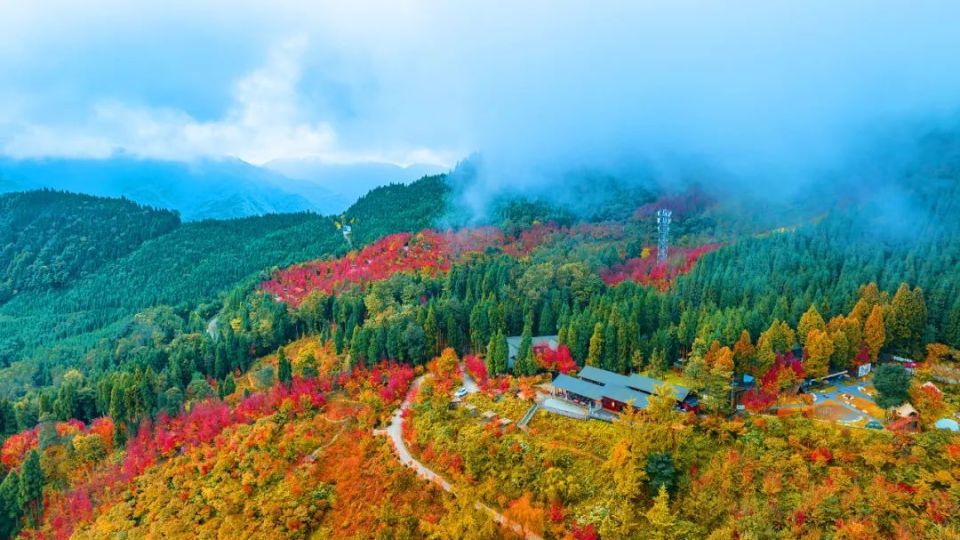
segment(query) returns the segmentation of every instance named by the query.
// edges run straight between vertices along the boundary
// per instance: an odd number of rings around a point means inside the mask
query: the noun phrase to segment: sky
[[[461,2],[414,0],[287,1],[155,0],[0,0],[0,155],[15,157],[108,157],[117,153],[176,160],[233,155],[255,164],[310,156],[331,163],[379,161],[403,165],[422,163],[450,167],[467,156],[479,153],[485,166],[484,187],[548,184],[565,171],[580,169],[622,171],[643,163],[664,175],[694,174],[703,167],[772,187],[834,166],[876,134],[905,125],[950,124],[960,108],[960,2],[867,0],[741,1],[582,1],[548,0]]]

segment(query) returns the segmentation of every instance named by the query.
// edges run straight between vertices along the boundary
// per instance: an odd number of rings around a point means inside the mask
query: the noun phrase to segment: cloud
[[[301,101],[298,87],[302,79],[301,64],[308,43],[305,37],[299,36],[284,41],[273,49],[266,64],[243,77],[233,85],[232,99],[224,117],[211,121],[199,121],[179,109],[132,105],[117,101],[103,101],[95,104],[89,116],[78,123],[50,124],[26,124],[3,143],[2,153],[16,157],[30,157],[50,155],[81,157],[107,157],[119,151],[146,157],[180,160],[204,156],[235,156],[252,163],[261,164],[274,159],[314,156],[330,162],[349,162],[361,160],[414,159],[435,162],[443,158],[429,150],[413,149],[408,156],[394,155],[384,156],[372,151],[353,153],[338,147],[335,130],[324,121],[311,122],[309,110]]]
[[[811,1],[807,2],[652,0],[647,2],[542,0],[452,3],[429,0],[281,1],[274,3],[210,0],[204,2],[92,0],[84,3],[38,0],[0,8],[0,97],[20,105],[0,105],[0,151],[22,155],[105,155],[119,148],[133,153],[179,158],[202,154],[231,154],[255,162],[310,154],[336,163],[370,159],[404,164],[422,160],[448,165],[475,150],[485,156],[482,182],[488,190],[552,185],[567,171],[588,168],[628,174],[640,166],[660,177],[710,175],[747,185],[792,187],[837,165],[882,126],[920,118],[934,121],[954,113],[960,100],[960,35],[955,30],[960,3],[935,0],[909,6],[894,0]]]

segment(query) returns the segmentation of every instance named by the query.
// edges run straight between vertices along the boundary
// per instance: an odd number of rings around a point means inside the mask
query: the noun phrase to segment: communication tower
[[[669,242],[669,231],[672,215],[672,211],[664,208],[657,211],[658,241],[658,246],[657,257],[658,263],[663,263],[668,258]]]

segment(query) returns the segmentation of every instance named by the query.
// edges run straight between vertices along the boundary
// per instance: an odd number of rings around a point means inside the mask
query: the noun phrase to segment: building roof
[[[908,402],[906,402],[900,406],[893,409],[893,411],[898,417],[902,418],[906,417],[915,416],[919,414],[917,410]]]
[[[935,421],[935,427],[942,430],[947,430],[951,431],[956,432],[960,431],[960,424],[955,420],[948,418],[943,418]]]
[[[682,401],[689,395],[690,390],[682,386],[670,384],[660,380],[636,374],[626,376],[591,366],[585,366],[578,374],[580,378],[605,385],[614,385],[641,392],[651,395],[656,393],[656,387],[666,385],[672,389],[677,401]]]
[[[595,400],[599,400],[602,396],[603,387],[565,374],[560,374],[553,380],[553,386],[558,389],[571,392],[589,399]]]
[[[625,387],[630,385],[630,378],[621,374],[605,370],[591,366],[584,366],[577,375],[581,378],[588,380],[600,385],[615,385]]]
[[[617,401],[625,404],[629,403],[635,408],[639,409],[647,407],[648,401],[648,395],[642,392],[619,386],[610,385],[603,387],[602,393],[603,397]]]
[[[655,394],[658,386],[667,385],[673,392],[678,401],[683,401],[689,395],[690,391],[688,388],[637,374],[630,375],[630,386],[649,394]]]

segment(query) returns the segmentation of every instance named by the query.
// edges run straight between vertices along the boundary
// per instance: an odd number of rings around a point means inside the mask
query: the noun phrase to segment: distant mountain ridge
[[[440,167],[425,165],[399,166],[387,163],[328,164],[312,159],[276,161],[260,167],[235,158],[204,158],[185,162],[138,158],[133,156],[121,155],[105,159],[42,158],[20,159],[0,157],[0,193],[45,188],[109,197],[125,197],[135,202],[153,207],[177,210],[185,222],[209,219],[227,219],[269,214],[309,211],[324,215],[339,214],[359,197],[378,186],[394,183],[408,183],[421,177],[442,171]]]
[[[403,166],[390,163],[372,161],[348,164],[331,164],[315,158],[302,158],[300,159],[284,159],[267,162],[263,167],[281,174],[289,179],[285,185],[290,190],[301,194],[312,201],[316,199],[315,190],[333,191],[351,201],[356,200],[377,187],[395,183],[407,184],[422,177],[446,172],[446,168],[434,165],[418,164]]]
[[[0,191],[15,191],[29,189],[48,188],[100,196],[123,197],[148,206],[178,210],[185,221],[209,219],[225,219],[267,214],[311,211],[323,214],[335,213],[347,204],[346,200],[330,191],[316,189],[309,199],[284,187],[289,181],[280,174],[233,158],[195,160],[190,162],[165,161],[122,156],[108,159],[81,159],[51,158],[18,160],[0,157]]]

